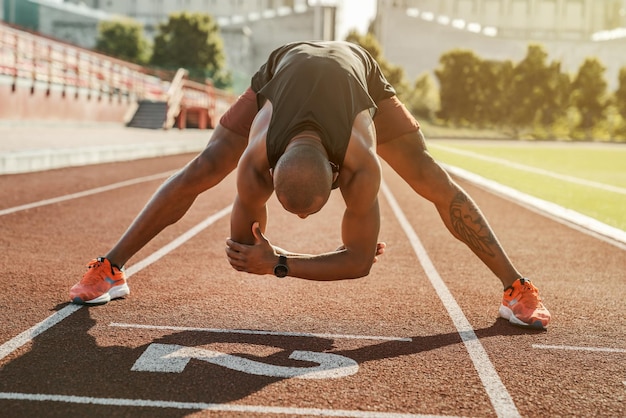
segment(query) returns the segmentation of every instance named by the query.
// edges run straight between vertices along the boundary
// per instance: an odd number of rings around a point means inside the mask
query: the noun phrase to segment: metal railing
[[[176,73],[154,70],[69,44],[0,22],[0,79],[12,84],[12,90],[24,85],[30,86],[31,91],[42,89],[60,88],[64,96],[71,93],[78,95],[80,91],[86,91],[88,95],[104,95],[124,97],[131,103],[141,100],[168,101],[168,116],[164,128],[172,128],[181,108],[202,108],[207,110],[210,128],[214,126],[219,118],[234,101],[235,97],[232,93],[214,88],[209,80],[206,84],[192,82],[186,79],[187,72],[181,69]]]
[[[143,99],[162,100],[168,84],[143,67],[35,34],[0,23],[0,76],[12,78],[13,90],[20,83],[29,82],[32,89],[44,87],[49,89],[53,86],[75,91],[84,89],[101,94],[114,94]]]

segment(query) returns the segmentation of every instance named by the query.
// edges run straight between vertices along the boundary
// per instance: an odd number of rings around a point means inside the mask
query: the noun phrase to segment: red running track
[[[183,220],[167,229],[127,263],[132,295],[95,308],[67,304],[68,290],[83,274],[87,262],[110,248],[169,171],[182,166],[191,156],[179,156],[0,177],[0,235],[3,290],[0,295],[0,408],[3,416],[140,416],[155,417],[202,416],[346,416],[365,417],[438,416],[607,416],[625,416],[626,374],[625,251],[471,185],[461,183],[478,202],[516,265],[537,284],[554,318],[547,332],[525,331],[496,318],[501,295],[500,283],[465,247],[447,232],[432,205],[416,195],[385,166],[385,188],[381,195],[382,239],[389,246],[368,277],[351,281],[325,283],[242,274],[231,269],[223,252],[229,231],[228,209],[234,197],[234,175],[200,197]],[[297,251],[316,252],[337,248],[343,203],[336,192],[324,211],[304,221],[285,212],[272,199],[267,235],[274,244]]]

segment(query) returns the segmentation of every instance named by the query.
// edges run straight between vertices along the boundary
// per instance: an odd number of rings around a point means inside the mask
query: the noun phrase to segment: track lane
[[[237,404],[269,407],[318,408],[330,411],[369,410],[447,415],[494,416],[494,410],[459,336],[421,268],[389,206],[383,200],[381,237],[389,247],[369,277],[360,280],[326,284],[245,275],[231,270],[223,253],[229,222],[221,220],[166,257],[131,277],[131,297],[100,307],[80,310],[0,363],[1,393],[21,387],[24,392],[69,395]],[[615,343],[624,323],[618,306],[583,314],[598,323],[598,329],[585,338],[588,326],[570,299],[591,304],[625,288],[619,283],[610,290],[600,284],[613,280],[624,264],[615,249],[471,186],[466,186],[480,203],[515,261],[529,269],[556,318],[548,333],[530,333],[495,320],[500,295],[499,282],[459,243],[452,240],[430,204],[418,198],[386,169],[385,178],[455,299],[466,315],[522,415],[583,413],[601,407],[600,414],[620,412],[625,370],[622,353],[563,353],[531,348],[533,344]],[[156,187],[145,185],[114,194],[121,207],[113,215],[93,216],[101,199],[91,197],[31,211],[29,216],[10,214],[15,242],[32,249],[12,252],[11,259],[32,265],[32,274],[19,269],[12,270],[21,281],[13,294],[26,295],[34,288],[40,292],[29,306],[1,296],[2,315],[15,312],[19,319],[8,333],[3,325],[2,342],[47,316],[50,308],[65,301],[67,290],[82,273],[82,264],[115,239]],[[129,371],[134,361],[155,341],[240,353],[269,363],[290,364],[286,356],[296,348],[341,354],[359,362],[358,374],[344,379],[310,382],[255,377],[195,361],[180,376],[145,374]],[[286,214],[272,201],[268,234],[273,243],[304,252],[335,248],[340,242],[338,232],[342,203],[336,195],[322,213],[304,221]],[[185,331],[131,330],[110,326],[111,322],[230,329],[259,329],[294,332],[411,337],[411,343],[348,341],[315,337],[246,337]],[[129,263],[129,267],[232,200],[233,184],[230,177],[219,188],[200,198],[187,218],[168,229]],[[42,248],[49,248],[53,256],[67,252],[73,259],[63,268],[76,273],[41,284],[47,268],[36,260]],[[80,406],[95,415],[156,414],[173,417],[171,409]],[[97,230],[114,225],[99,244],[86,244],[83,233],[66,225],[76,219],[90,219]],[[0,401],[29,413],[40,409],[39,402]],[[48,413],[76,408],[67,402],[44,402]],[[581,400],[559,384],[561,380],[589,391]],[[568,300],[561,299],[561,288],[582,281],[587,289],[568,289]],[[46,379],[37,383],[24,377],[34,366]],[[573,275],[561,269],[564,262],[581,269]],[[589,382],[581,385],[579,364],[583,364]],[[278,353],[257,352],[259,346],[279,348]],[[586,245],[591,255],[582,255],[578,244]],[[28,235],[34,222],[40,234]],[[70,242],[61,246],[46,237]],[[260,417],[278,412],[257,410]],[[584,273],[602,267],[591,278]],[[611,371],[605,366],[613,358]]]

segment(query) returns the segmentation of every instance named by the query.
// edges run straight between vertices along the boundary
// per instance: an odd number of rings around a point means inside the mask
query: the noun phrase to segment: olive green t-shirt
[[[267,155],[270,167],[274,167],[291,139],[303,130],[313,130],[318,132],[332,162],[340,167],[344,159],[354,120],[357,114],[368,108],[374,116],[377,101],[396,95],[393,87],[387,82],[375,60],[360,46],[346,42],[312,42],[291,43],[274,50],[267,61],[252,78],[251,87],[257,94],[257,104],[260,109],[267,99],[272,103],[273,111],[267,134]]]

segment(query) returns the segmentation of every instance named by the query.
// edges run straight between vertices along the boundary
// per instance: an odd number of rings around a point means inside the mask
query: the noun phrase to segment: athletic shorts
[[[377,137],[377,143],[383,144],[406,134],[419,131],[419,124],[395,95],[394,96],[390,98],[381,100],[377,105],[378,109],[373,119],[375,126]],[[252,123],[258,111],[257,104],[256,93],[249,87],[224,114],[220,120],[220,124],[227,129],[247,138],[249,135]]]

